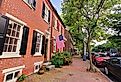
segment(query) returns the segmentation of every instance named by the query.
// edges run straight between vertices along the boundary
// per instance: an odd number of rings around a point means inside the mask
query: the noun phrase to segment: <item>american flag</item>
[[[61,48],[65,47],[64,41],[61,37],[61,39],[59,38],[60,36],[64,37],[61,35],[56,37],[56,41],[57,49],[61,49]]]

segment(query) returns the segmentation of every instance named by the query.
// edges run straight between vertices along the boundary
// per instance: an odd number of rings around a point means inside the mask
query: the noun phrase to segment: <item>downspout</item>
[[[53,30],[53,10],[52,12],[50,25],[51,30],[50,43],[50,60],[51,58],[52,54],[52,50],[53,44],[52,46],[53,42],[52,44],[53,40],[52,36]]]

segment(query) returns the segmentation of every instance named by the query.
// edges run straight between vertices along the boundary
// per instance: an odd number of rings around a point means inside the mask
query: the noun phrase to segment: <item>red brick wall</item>
[[[73,50],[73,44],[71,40],[71,36],[69,32],[66,30],[64,31],[65,37],[67,40],[65,43],[65,46],[64,51],[72,52],[71,51],[72,48]]]
[[[2,74],[2,70],[9,68],[25,65],[25,70],[24,68],[23,73],[28,74],[32,73],[34,69],[34,67],[33,67],[35,62],[43,61],[44,60],[43,56],[37,57],[32,56],[31,53],[32,42],[33,30],[36,29],[37,29],[45,33],[45,30],[47,30],[49,26],[42,18],[41,16],[42,10],[42,0],[36,0],[40,2],[37,2],[36,10],[34,10],[32,9],[21,0],[3,0],[3,2],[0,9],[2,11],[0,11],[4,16],[6,12],[7,13],[8,13],[25,22],[26,24],[27,22],[27,26],[30,28],[29,33],[27,48],[27,52],[25,56],[20,58],[12,58],[0,59],[0,82],[4,81],[3,80],[3,78],[1,78],[5,75]],[[49,43],[48,45],[50,45]],[[49,49],[48,50],[49,52]]]

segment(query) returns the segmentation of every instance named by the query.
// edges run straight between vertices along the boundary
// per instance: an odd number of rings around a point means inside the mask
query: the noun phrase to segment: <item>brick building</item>
[[[54,8],[49,0],[4,0],[0,1],[0,82],[15,82],[19,74],[26,74],[28,75],[38,71],[44,61],[46,61],[50,60],[53,51],[57,51],[56,50],[55,37],[60,35],[61,33],[64,37],[64,31],[65,27],[62,21],[57,12]],[[60,50],[63,51],[63,50],[64,49]]]
[[[67,28],[66,28],[64,32],[65,37],[67,40],[65,43],[64,51],[67,51],[72,53],[73,55],[74,50],[73,52],[74,48],[74,42],[72,38],[70,33]]]

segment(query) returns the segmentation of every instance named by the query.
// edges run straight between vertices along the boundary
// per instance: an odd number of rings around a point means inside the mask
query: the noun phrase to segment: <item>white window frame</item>
[[[53,52],[56,52],[56,40],[55,36],[52,37],[54,38],[53,41],[54,39],[53,44],[53,49],[54,47]]]
[[[41,52],[42,48],[42,42],[43,38],[42,38],[44,34],[44,33],[37,29],[34,30],[42,35],[41,36],[40,47],[39,52],[35,52],[34,56],[42,56]]]
[[[5,69],[1,72],[4,74],[4,81],[2,82],[16,82],[17,78],[21,75],[22,75],[22,71],[25,67],[25,65],[16,67],[13,68]],[[12,80],[6,81],[6,79],[7,75],[12,74],[13,72],[13,75]],[[15,78],[14,79],[15,72],[17,72],[20,71],[19,74],[19,76]]]
[[[24,3],[28,5],[31,9],[35,8],[33,5],[28,3],[27,0],[23,0]],[[35,0],[35,1],[36,1],[37,0]]]
[[[1,58],[10,58],[17,57],[21,57],[21,55],[19,55],[20,50],[19,52],[20,49],[22,37],[24,24],[25,25],[28,25],[26,23],[11,15],[7,13],[6,12],[6,16],[12,20],[13,21],[17,23],[22,25],[22,27],[20,29],[19,42],[18,40],[17,45],[16,52],[3,52],[1,56],[0,57]]]
[[[45,11],[44,19],[48,24],[48,19],[49,15],[47,14],[49,14],[49,10],[47,6],[45,6],[45,10],[44,13]]]
[[[39,62],[34,63],[34,73],[38,72],[39,71],[42,66],[43,61]],[[37,66],[41,67],[37,69],[36,69],[36,65]],[[40,65],[41,66],[39,66],[39,65]]]
[[[54,26],[55,30],[59,30],[57,28],[57,19],[55,19],[54,24]]]

